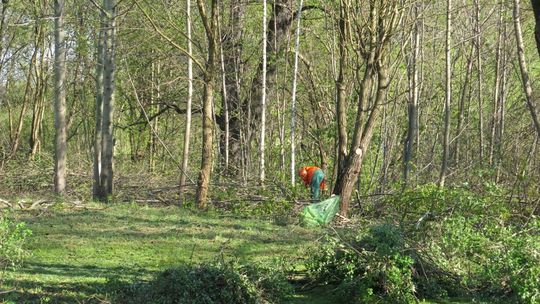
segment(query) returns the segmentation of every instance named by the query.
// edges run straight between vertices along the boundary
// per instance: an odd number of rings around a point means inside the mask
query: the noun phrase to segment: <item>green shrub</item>
[[[412,278],[412,267],[414,260],[407,252],[402,232],[399,227],[391,224],[380,224],[370,228],[367,234],[351,235],[338,238],[328,238],[327,242],[310,257],[306,265],[309,273],[314,280],[323,283],[338,284],[337,289],[342,298],[359,303],[373,303],[377,302],[400,303],[412,303],[416,301],[414,294],[415,288]]]
[[[442,188],[432,184],[422,185],[385,200],[389,207],[386,215],[391,221],[398,222],[407,235],[407,242],[414,251],[408,255],[414,258],[413,278],[418,296],[430,298],[463,297],[478,297],[503,299],[507,302],[540,303],[540,220],[533,215],[533,211],[526,209],[510,201],[501,187],[493,183],[483,182],[473,188],[465,182],[461,187],[449,188]],[[392,235],[387,235],[388,240],[384,243],[393,242]]]
[[[109,282],[111,289],[116,289],[113,296],[118,303],[159,303],[163,304],[184,303],[198,304],[207,303],[279,303],[287,297],[292,294],[292,287],[286,280],[284,273],[277,269],[266,268],[258,266],[242,266],[222,262],[214,264],[184,265],[166,270],[158,275],[150,282],[141,284],[127,284],[116,281]]]
[[[24,247],[28,237],[31,235],[31,231],[26,227],[25,223],[16,223],[9,219],[6,214],[0,213],[0,270],[4,269],[7,267],[16,267],[20,265],[22,261],[29,253]]]

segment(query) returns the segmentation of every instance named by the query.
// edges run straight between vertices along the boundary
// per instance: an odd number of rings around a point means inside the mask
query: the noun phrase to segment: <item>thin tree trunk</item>
[[[186,177],[188,166],[191,131],[191,113],[193,93],[193,67],[192,52],[192,48],[191,21],[191,0],[187,0],[186,17],[188,51],[189,55],[188,58],[188,95],[186,109],[186,125],[184,135],[183,158],[182,165],[182,169],[180,183],[180,192],[184,189],[186,181]]]
[[[209,185],[213,159],[213,132],[214,120],[212,114],[212,110],[215,76],[216,69],[217,25],[217,0],[211,0],[210,17],[206,14],[206,4],[204,0],[197,0],[199,12],[205,29],[208,45],[208,54],[204,76],[203,118],[202,126],[203,130],[202,154],[201,167],[198,180],[196,195],[196,202],[198,207],[202,209],[207,207],[207,203],[208,189]]]
[[[94,149],[93,154],[93,186],[92,188],[93,198],[97,200],[102,200],[103,195],[101,192],[101,179],[102,157],[102,138],[103,132],[102,128],[103,106],[103,86],[104,64],[104,40],[105,20],[105,16],[102,11],[100,18],[100,28],[98,33],[96,57],[95,84],[96,89],[95,94],[95,121],[94,140],[93,145]]]
[[[36,44],[33,52],[30,62],[26,79],[25,89],[24,94],[22,107],[19,113],[18,122],[16,128],[12,137],[11,146],[10,158],[15,156],[17,152],[19,145],[22,132],[24,124],[24,118],[31,97],[31,85],[33,81],[34,75],[33,71],[37,63],[37,56],[39,49]],[[38,30],[37,31],[38,24],[36,26],[35,32],[37,36]]]
[[[447,0],[447,14],[446,37],[446,88],[444,112],[444,125],[443,148],[442,163],[439,181],[439,186],[443,187],[445,183],[446,176],[448,167],[449,149],[450,134],[451,96],[452,98],[451,89],[451,52],[450,45],[451,41],[452,19],[451,11],[452,9],[452,4],[451,0]]]
[[[408,124],[404,155],[404,169],[403,178],[404,180],[403,187],[406,188],[409,181],[409,175],[412,168],[413,149],[415,136],[417,132],[418,124],[417,119],[419,91],[419,84],[418,71],[420,42],[419,23],[420,14],[419,11],[419,4],[417,3],[414,7],[415,24],[414,26],[411,46],[412,48],[412,54],[409,63],[409,87],[410,89],[408,107]]]
[[[261,109],[261,128],[259,150],[260,163],[259,166],[259,183],[263,186],[265,179],[265,144],[266,122],[266,85],[267,81],[266,77],[267,69],[267,25],[266,21],[267,17],[267,1],[263,0],[263,24],[262,28],[263,34],[263,40],[262,44],[263,54],[262,65],[263,63],[262,72],[262,78]]]
[[[226,173],[230,172],[229,171],[229,167],[230,145],[230,118],[229,105],[227,85],[227,78],[226,73],[224,56],[223,49],[223,43],[220,43],[220,55],[222,78],[223,104],[225,132],[224,133],[223,145],[224,153],[224,168]],[[219,36],[222,41],[223,39],[222,34],[220,31]]]
[[[475,37],[477,52],[477,58],[478,86],[477,90],[478,108],[478,121],[479,143],[479,152],[480,162],[484,162],[484,148],[485,144],[484,133],[484,125],[483,102],[483,73],[481,52],[482,52],[481,44],[480,17],[480,11],[479,0],[474,0],[475,12]]]
[[[297,18],[297,22],[295,46],[295,57],[294,61],[293,82],[292,91],[291,114],[291,183],[293,187],[295,186],[296,174],[296,142],[295,144],[296,136],[296,97],[297,85],[298,63],[298,58],[300,42],[300,37],[301,13],[303,5],[303,0],[300,0],[298,13]]]
[[[500,176],[501,166],[499,166],[503,159],[502,149],[503,143],[505,124],[505,108],[507,92],[507,80],[508,70],[507,65],[508,61],[507,42],[507,26],[505,21],[503,24],[503,45],[502,68],[502,73],[500,99],[499,104],[498,115],[499,121],[498,123],[499,127],[497,132],[496,155],[497,177],[497,182]],[[505,9],[504,14],[505,18],[507,14]]]
[[[467,65],[465,77],[462,87],[461,92],[459,103],[459,111],[457,127],[456,131],[454,153],[453,161],[456,165],[460,163],[461,159],[461,135],[464,129],[465,109],[466,100],[470,101],[471,86],[469,85],[472,73],[474,51],[475,49],[474,44],[471,44],[470,52],[467,61]]]
[[[65,192],[66,184],[65,178],[67,163],[67,140],[66,117],[66,88],[65,84],[66,66],[65,32],[63,22],[65,0],[55,0],[55,64],[54,68],[55,72],[55,92],[54,105],[55,131],[55,174],[54,178],[55,192],[60,195]]]
[[[497,41],[496,52],[495,76],[493,92],[493,108],[491,122],[490,138],[489,149],[489,164],[492,165],[494,164],[494,153],[496,141],[496,133],[498,120],[497,118],[499,111],[499,102],[500,100],[499,95],[500,91],[501,65],[501,60],[502,50],[501,50],[503,30],[502,23],[503,23],[502,2],[499,6],[498,33]]]
[[[45,31],[43,22],[39,22],[38,32],[36,39],[36,47],[40,53],[39,64],[37,59],[34,69],[35,73],[35,84],[33,96],[34,103],[33,107],[31,127],[29,141],[30,157],[33,158],[38,152],[41,146],[40,137],[44,108],[45,104],[44,100],[45,91],[47,87],[47,67],[45,63],[45,52],[46,48],[45,41]],[[44,5],[48,5],[45,1]]]
[[[526,104],[528,108],[538,137],[540,137],[540,124],[538,110],[536,107],[535,102],[533,98],[533,93],[526,64],[524,50],[524,46],[521,26],[520,19],[520,0],[514,0],[513,14],[518,56],[521,74],[522,82],[523,87],[526,99]]]

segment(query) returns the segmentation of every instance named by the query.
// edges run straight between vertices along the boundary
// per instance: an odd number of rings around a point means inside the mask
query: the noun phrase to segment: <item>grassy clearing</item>
[[[101,303],[108,298],[104,288],[108,279],[113,277],[131,280],[147,279],[155,272],[180,263],[208,261],[222,256],[228,259],[234,259],[242,263],[253,262],[270,263],[278,257],[300,264],[305,253],[322,232],[315,230],[308,230],[298,226],[279,226],[269,221],[241,218],[210,212],[203,213],[176,207],[151,207],[132,204],[96,205],[81,209],[55,208],[47,211],[37,210],[16,213],[17,219],[26,222],[33,233],[29,245],[32,255],[19,270],[4,273],[0,283],[0,290],[13,290],[0,296],[0,300],[9,303]],[[328,293],[320,295],[308,293],[298,295],[292,303],[314,303],[314,297],[328,304]]]

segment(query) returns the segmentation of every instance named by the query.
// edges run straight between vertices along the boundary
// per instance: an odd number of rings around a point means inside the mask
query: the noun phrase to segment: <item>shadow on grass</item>
[[[101,267],[93,265],[80,265],[80,266],[64,264],[51,264],[27,262],[22,268],[18,269],[15,273],[22,274],[28,274],[33,275],[37,274],[44,275],[53,275],[61,277],[87,277],[98,278],[121,277],[129,277],[153,274],[156,273],[145,268],[137,268],[139,269],[118,266],[114,267]]]
[[[0,295],[0,303],[102,303],[107,296],[106,295],[113,291],[108,284],[109,279],[125,279],[130,280],[151,276],[155,272],[142,268],[137,269],[124,267],[99,267],[92,265],[77,266],[66,264],[53,264],[35,263],[29,262],[23,267],[13,272],[8,273],[9,277],[3,280],[2,285],[9,287],[13,291]],[[40,280],[32,280],[36,275],[40,277]]]

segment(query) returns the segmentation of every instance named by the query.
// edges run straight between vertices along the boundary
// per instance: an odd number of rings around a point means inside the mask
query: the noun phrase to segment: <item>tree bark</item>
[[[262,78],[261,109],[261,130],[260,134],[259,155],[260,159],[259,168],[259,181],[260,185],[263,185],[265,181],[265,150],[266,116],[266,86],[267,80],[266,76],[267,58],[267,25],[266,21],[267,17],[267,1],[263,0],[263,15],[262,26],[263,38],[262,47],[263,51],[262,66]]]
[[[478,113],[478,123],[479,145],[479,152],[480,162],[484,162],[484,156],[485,152],[484,148],[485,144],[484,133],[484,125],[483,102],[483,73],[481,52],[482,50],[481,44],[480,15],[480,9],[479,0],[474,0],[475,12],[475,37],[477,61],[477,70],[478,80],[477,85]]]
[[[103,5],[106,13],[104,39],[104,52],[103,91],[103,104],[102,129],[102,164],[100,177],[101,187],[101,200],[107,201],[113,193],[113,175],[114,133],[113,124],[115,96],[114,97],[115,87],[115,74],[116,70],[115,61],[116,37],[116,0],[104,0]]]
[[[339,172],[343,172],[345,165],[345,161],[348,155],[347,152],[348,143],[347,124],[347,100],[346,83],[347,55],[347,47],[350,28],[349,27],[349,4],[348,0],[341,0],[340,5],[339,34],[339,66],[338,77],[336,81],[336,109],[338,141],[337,154],[337,172],[336,185],[337,187],[340,177]],[[339,193],[340,189],[334,188],[333,193]]]
[[[387,94],[389,82],[387,60],[389,51],[387,47],[390,42],[390,38],[396,27],[402,11],[398,9],[398,1],[386,1],[382,2],[370,2],[369,15],[369,24],[356,24],[358,29],[368,29],[361,34],[359,44],[363,46],[359,51],[358,57],[364,59],[364,66],[363,77],[360,83],[356,113],[355,126],[349,151],[343,167],[338,173],[334,193],[341,195],[340,213],[343,217],[347,216],[354,186],[357,182],[366,152],[369,147],[378,116]],[[372,85],[375,85],[375,97],[371,96]]]
[[[297,81],[298,75],[298,59],[300,43],[300,38],[301,12],[303,4],[303,0],[300,0],[299,8],[297,18],[297,24],[295,42],[295,55],[294,60],[293,83],[292,89],[291,112],[291,184],[294,188],[297,173],[296,164],[296,104]]]
[[[445,183],[446,176],[448,167],[449,155],[450,131],[451,100],[452,96],[451,88],[451,77],[452,73],[451,66],[451,49],[450,49],[452,25],[452,17],[451,13],[452,9],[452,0],[447,0],[447,12],[446,35],[446,87],[444,113],[444,123],[443,146],[442,164],[441,169],[439,180],[439,186],[443,187]]]
[[[54,178],[55,192],[60,195],[64,194],[66,186],[67,152],[67,139],[66,116],[66,87],[65,83],[66,71],[66,57],[64,19],[65,5],[64,0],[54,0],[55,14],[55,55],[54,59],[55,81],[54,91],[55,125],[55,173]]]
[[[217,27],[217,0],[211,0],[210,16],[207,15],[206,8],[206,4],[204,0],[197,0],[198,7],[201,18],[204,25],[208,46],[208,54],[204,76],[203,118],[203,130],[202,153],[201,167],[198,180],[196,195],[196,203],[198,207],[202,209],[206,208],[207,204],[208,189],[209,185],[213,159],[213,130],[214,122],[212,110],[215,80],[216,67]]]
[[[222,109],[228,109],[216,118],[222,132],[221,133],[220,142],[222,159],[228,159],[229,163],[226,166],[225,174],[229,175],[236,176],[241,172],[242,164],[242,157],[241,134],[242,122],[245,118],[242,111],[240,91],[241,85],[239,76],[242,63],[244,14],[246,5],[244,0],[232,0],[230,3],[228,26],[223,34],[222,46],[223,76],[224,80],[223,93],[223,104]]]
[[[406,188],[409,182],[409,175],[412,169],[412,163],[414,147],[415,134],[417,133],[418,125],[417,117],[418,113],[419,85],[419,78],[418,74],[419,66],[420,41],[419,20],[420,16],[419,9],[419,3],[414,4],[414,14],[415,22],[411,42],[412,53],[409,62],[409,87],[408,114],[408,118],[407,135],[405,144],[404,157],[403,187]]]
[[[182,161],[182,169],[180,181],[180,191],[183,191],[186,181],[186,177],[188,168],[189,154],[190,145],[191,129],[191,113],[193,93],[193,68],[192,51],[192,47],[191,18],[191,0],[187,0],[186,5],[186,19],[188,51],[188,96],[186,106],[186,124],[184,134],[184,141]]]
[[[105,20],[105,15],[102,11],[100,18],[100,27],[98,31],[97,46],[96,54],[95,85],[95,124],[93,148],[94,148],[93,155],[93,188],[92,186],[93,199],[99,200],[103,200],[103,195],[101,192],[101,179],[102,157],[102,128],[103,106],[103,87],[104,65],[104,42]]]

